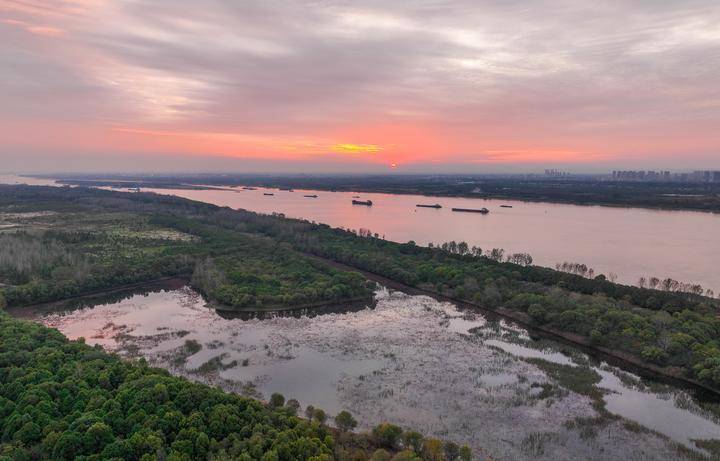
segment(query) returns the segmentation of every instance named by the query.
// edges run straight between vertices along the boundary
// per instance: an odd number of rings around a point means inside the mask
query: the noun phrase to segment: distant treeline
[[[226,175],[158,176],[148,177],[132,175],[118,177],[114,180],[100,179],[90,176],[63,178],[67,183],[82,185],[103,185],[129,187],[142,186],[164,188],[185,188],[200,185],[223,186],[249,185],[267,187],[409,194],[416,194],[436,196],[493,198],[589,205],[601,205],[690,210],[720,212],[720,183],[674,182],[621,182],[588,178],[582,179],[534,178],[468,175],[344,175],[322,176],[256,175]]]

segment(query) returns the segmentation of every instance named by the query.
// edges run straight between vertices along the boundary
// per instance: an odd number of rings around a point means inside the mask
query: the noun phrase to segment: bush
[[[425,441],[423,445],[422,453],[422,457],[424,461],[445,461],[444,452],[444,447],[442,441],[434,438],[430,438]]]
[[[447,461],[455,461],[459,456],[459,451],[460,451],[459,447],[456,443],[452,442],[446,442],[444,445],[444,449],[445,457]]]
[[[372,454],[371,459],[371,461],[389,461],[391,460],[391,456],[389,452],[383,449],[378,449]]]
[[[393,457],[391,461],[419,461],[420,459],[418,455],[414,451],[410,450],[404,450],[399,452]]]
[[[421,453],[424,436],[418,432],[414,431],[407,431],[403,433],[402,438],[403,444],[406,449],[410,449],[417,453]]]
[[[460,449],[460,450],[459,454],[461,461],[472,461],[472,452],[469,446],[467,445],[463,445]]]
[[[374,428],[372,432],[376,442],[380,445],[393,450],[397,444],[399,439],[403,432],[401,428],[395,425],[388,423],[382,423]]]

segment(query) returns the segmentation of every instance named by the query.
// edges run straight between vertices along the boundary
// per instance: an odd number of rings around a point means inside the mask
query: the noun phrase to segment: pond
[[[595,363],[580,352],[550,342],[533,340],[527,331],[504,322],[492,321],[475,312],[461,312],[455,305],[378,287],[375,303],[366,308],[311,316],[294,315],[259,318],[226,318],[207,305],[201,296],[188,287],[176,285],[141,293],[130,293],[107,300],[11,310],[12,315],[35,320],[56,328],[70,338],[84,337],[86,341],[130,358],[142,358],[175,374],[266,400],[274,391],[299,400],[302,406],[313,405],[333,415],[347,408],[365,429],[385,420],[431,435],[470,444],[476,453],[491,456],[494,460],[539,459],[684,459],[688,455],[678,446],[698,449],[692,440],[720,438],[718,419],[681,390],[644,380],[604,363]],[[550,368],[555,364],[563,370],[597,373],[606,413],[598,411],[592,398],[567,386]]]

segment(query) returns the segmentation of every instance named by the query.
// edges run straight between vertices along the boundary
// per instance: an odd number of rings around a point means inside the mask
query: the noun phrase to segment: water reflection
[[[169,194],[220,205],[270,214],[276,212],[289,216],[352,229],[367,228],[391,240],[402,242],[412,240],[422,245],[432,242],[463,241],[484,249],[503,248],[510,252],[528,252],[533,256],[535,264],[551,267],[564,261],[584,263],[599,273],[617,273],[619,282],[633,284],[642,276],[670,277],[682,281],[697,283],[720,292],[720,273],[714,270],[716,261],[720,259],[720,214],[684,211],[674,211],[525,202],[505,200],[437,197],[431,200],[443,204],[441,209],[416,208],[416,203],[426,203],[428,198],[424,196],[303,190],[287,191],[261,188],[247,190],[238,189],[226,190],[142,189],[162,194]],[[490,214],[454,213],[452,208],[490,208]],[[351,206],[352,197],[357,195],[373,202],[373,207]],[[316,193],[318,198],[305,198]],[[275,196],[262,195],[269,191]],[[512,205],[513,209],[500,206]]]
[[[712,439],[720,437],[720,420],[690,402],[686,393],[655,382],[652,391],[642,386],[640,378],[603,362],[589,367],[601,376],[601,380],[597,386],[607,391],[603,397],[606,408],[610,413],[619,415],[665,435],[688,446],[694,446],[693,440],[704,439]],[[484,343],[501,349],[516,356],[524,358],[540,359],[560,365],[587,366],[589,358],[577,352],[578,360],[551,348],[531,347],[503,339],[486,339]],[[686,405],[679,407],[676,401],[679,397]],[[515,335],[506,335],[508,339]]]
[[[668,456],[682,459],[665,440],[649,432],[632,433],[621,422],[613,421],[591,440],[566,423],[597,415],[589,398],[570,392],[542,395],[552,381],[540,368],[522,358],[538,358],[563,365],[592,367],[602,378],[598,386],[609,391],[604,397],[607,410],[692,447],[692,439],[718,438],[720,426],[682,391],[657,384],[649,389],[636,377],[604,364],[591,364],[581,352],[570,350],[568,355],[530,338],[526,331],[501,321],[490,321],[475,312],[461,312],[452,304],[380,289],[375,308],[352,309],[313,316],[298,315],[257,318],[226,318],[207,306],[198,294],[186,287],[173,287],[142,294],[122,295],[94,306],[82,304],[20,312],[58,329],[70,338],[85,337],[86,341],[130,357],[144,356],[150,363],[170,369],[173,373],[245,394],[266,398],[274,391],[326,410],[331,415],[348,408],[366,427],[387,420],[433,435],[471,444],[477,452],[494,458],[521,459],[654,459]],[[540,455],[528,448],[540,431],[547,440]]]
[[[273,311],[264,311],[242,310],[222,308],[217,308],[216,311],[219,316],[228,320],[235,319],[247,320],[256,319],[260,320],[269,319],[277,317],[292,317],[296,318],[307,317],[311,318],[320,315],[339,313],[355,312],[375,307],[375,300],[369,301],[357,301],[345,303],[332,304],[311,308],[289,309]]]
[[[428,203],[428,198],[422,196],[304,190],[283,190],[260,188],[233,188],[205,190],[144,188],[143,190],[269,214],[276,212],[289,216],[352,229],[366,228],[399,242],[412,240],[422,245],[453,240],[466,242],[484,249],[503,248],[510,252],[528,252],[533,256],[535,264],[551,267],[565,261],[583,263],[595,269],[596,273],[617,273],[621,283],[635,284],[641,276],[670,277],[680,281],[696,283],[720,293],[720,273],[714,268],[720,258],[720,214],[685,211],[674,211],[524,202],[508,200],[438,197],[430,201],[442,203],[442,209],[416,208],[416,203]],[[17,184],[57,185],[54,180],[0,174],[0,183]],[[452,208],[490,208],[490,215],[453,213]],[[351,206],[354,195],[374,202],[372,207]]]

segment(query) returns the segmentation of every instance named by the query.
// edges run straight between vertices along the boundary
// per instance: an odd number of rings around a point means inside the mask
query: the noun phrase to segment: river
[[[282,213],[288,216],[351,229],[369,229],[390,240],[401,242],[412,240],[421,245],[461,240],[483,249],[502,248],[508,253],[523,252],[531,254],[535,264],[553,268],[561,262],[581,263],[593,268],[596,274],[616,274],[618,283],[636,284],[640,277],[671,278],[683,282],[700,284],[720,295],[720,271],[716,270],[720,255],[720,214],[695,212],[529,202],[489,199],[424,197],[426,196],[303,190],[288,191],[260,188],[249,190],[238,187],[221,190],[159,189],[144,188],[143,191],[174,195],[204,202],[262,213]],[[52,180],[5,175],[0,177],[0,183],[55,184]],[[490,209],[488,214],[453,212],[453,208]],[[373,201],[373,206],[352,205],[353,197]],[[415,204],[431,204],[440,203],[442,209],[418,208]],[[318,195],[314,199],[305,195]]]
[[[422,196],[304,190],[287,191],[259,188],[252,190],[236,188],[229,190],[142,189],[163,194],[170,194],[205,202],[263,213],[282,213],[289,217],[299,218],[351,229],[365,228],[398,242],[414,241],[420,245],[452,241],[463,241],[483,249],[502,248],[508,253],[526,252],[532,255],[535,264],[551,267],[563,262],[581,263],[593,268],[596,274],[616,274],[620,283],[636,284],[640,277],[672,278],[682,282],[697,283],[720,294],[720,271],[716,270],[720,255],[720,214],[693,212],[527,202],[487,199],[426,197]],[[475,209],[485,207],[491,211],[487,214],[452,212],[452,207]],[[372,207],[350,204],[354,196],[374,202]],[[436,204],[442,205],[441,209],[419,208],[415,204]],[[304,195],[318,195],[310,199]]]

